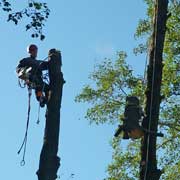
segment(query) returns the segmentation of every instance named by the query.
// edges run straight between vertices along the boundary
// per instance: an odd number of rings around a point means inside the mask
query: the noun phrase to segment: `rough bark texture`
[[[143,126],[147,129],[157,132],[158,123],[159,115],[159,111],[161,99],[160,90],[161,89],[162,71],[163,66],[162,63],[163,48],[165,36],[167,15],[168,0],[156,0],[155,12],[154,19],[154,27],[152,36],[152,40],[150,49],[149,62],[147,74],[147,78],[146,101],[146,105],[145,110],[146,118],[144,119]],[[157,169],[156,148],[156,143],[157,137],[155,136],[145,134],[143,141],[142,139],[141,152],[141,159],[140,180],[159,180],[161,174],[161,170]]]
[[[60,111],[62,94],[62,90],[64,82],[63,76],[61,70],[61,56],[60,52],[56,51],[55,49],[51,49],[49,52],[50,56],[49,61],[49,66],[48,66],[50,82],[50,95],[48,103],[47,102],[46,121],[44,139],[43,146],[41,152],[40,158],[39,169],[37,172],[38,178],[38,180],[55,180],[57,177],[57,171],[60,165],[60,159],[57,155],[58,149],[59,139],[60,117]]]

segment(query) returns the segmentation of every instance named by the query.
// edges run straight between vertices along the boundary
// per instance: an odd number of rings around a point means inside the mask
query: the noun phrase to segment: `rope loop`
[[[25,164],[25,160],[23,159],[20,163],[21,166],[24,166]]]

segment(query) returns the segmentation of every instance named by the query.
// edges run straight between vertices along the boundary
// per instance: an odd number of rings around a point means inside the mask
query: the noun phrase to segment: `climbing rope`
[[[121,86],[120,89],[123,93],[126,97],[127,95],[127,94],[123,89]]]
[[[30,103],[32,92],[32,88],[28,87],[28,109],[27,120],[25,134],[23,142],[18,152],[19,155],[21,151],[24,146],[23,156],[22,160],[20,164],[22,165],[20,166],[24,166],[25,164],[25,155],[26,151],[27,139],[29,124],[30,116],[30,110],[31,108]]]
[[[146,77],[147,71],[147,67],[148,59],[150,52],[149,43],[148,46],[147,50],[145,63],[144,68],[143,80],[143,84],[146,85],[147,83],[147,75]]]
[[[19,87],[24,88],[26,87],[26,81],[25,83],[22,79],[18,78],[18,83]]]
[[[39,102],[38,109],[38,116],[36,124],[39,124],[40,122],[40,104]]]

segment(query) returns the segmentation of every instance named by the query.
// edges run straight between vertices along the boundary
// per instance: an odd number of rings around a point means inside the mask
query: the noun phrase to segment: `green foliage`
[[[148,44],[146,44],[140,43],[137,47],[133,49],[134,54],[136,55],[141,54],[146,52],[148,48]]]
[[[159,129],[165,134],[164,138],[158,139],[157,153],[160,167],[164,172],[160,179],[173,180],[180,178],[180,157],[179,153],[180,149],[180,72],[180,5],[179,1],[170,1],[169,6],[169,17],[167,21],[167,25],[163,55],[163,72],[161,92],[163,98],[161,104],[159,123]],[[121,117],[123,113],[126,94],[122,92],[124,91],[129,95],[135,95],[139,97],[143,106],[144,101],[145,83],[144,85],[142,78],[134,76],[130,67],[126,62],[126,54],[123,52],[119,52],[117,58],[114,62],[107,58],[102,64],[97,65],[90,77],[94,83],[92,86],[88,85],[84,87],[82,91],[76,98],[76,102],[86,102],[92,105],[87,111],[86,117],[92,123],[100,124],[101,123],[111,123],[118,122],[121,124]],[[107,168],[108,176],[105,180],[117,180],[121,179],[134,180],[138,179],[139,163],[140,159],[139,155],[140,151],[140,141],[128,141],[126,147],[122,146],[122,135],[117,139],[113,139],[112,146],[114,150],[112,158],[112,161]],[[153,0],[144,0],[147,5],[147,18],[140,20],[134,38],[143,40],[146,39],[146,41],[142,43],[134,50],[136,54],[147,52],[150,43],[153,26],[152,24],[153,20],[154,2]]]
[[[137,84],[141,84],[142,82],[141,78],[133,76],[132,70],[128,64],[125,61],[127,55],[123,52],[119,52],[117,55],[117,58],[114,63],[110,59],[106,59],[102,64],[96,65],[94,72],[90,75],[90,79],[95,83],[95,88],[88,85],[84,87],[82,91],[76,98],[76,102],[87,102],[93,105],[87,111],[86,118],[90,120],[91,123],[94,122],[97,124],[107,122],[112,123],[116,122],[120,120],[120,115],[122,114],[126,95],[126,93],[131,94],[136,94],[140,92],[134,87],[141,88],[143,86],[137,86]]]
[[[110,179],[117,180],[121,179],[132,180],[137,180],[139,176],[139,174],[138,176],[139,170],[140,154],[136,153],[139,149],[139,147],[138,147],[140,144],[139,140],[132,142],[134,141],[129,141],[129,142],[125,148],[123,144],[123,139],[121,142],[120,138],[118,139],[113,139],[112,144],[112,146],[114,150],[112,158],[113,159],[110,165],[108,166],[107,171],[109,175],[110,176],[106,179],[108,180],[112,180]]]
[[[139,22],[138,26],[136,30],[135,36],[136,38],[149,35],[151,33],[152,29],[152,25],[149,21],[148,19],[142,20],[143,19],[139,20]]]
[[[26,31],[30,29],[33,33],[31,35],[32,38],[40,38],[40,40],[44,40],[45,36],[43,33],[43,28],[45,25],[45,23],[49,16],[50,12],[49,7],[48,9],[47,3],[43,3],[32,0],[29,0],[28,3],[27,7],[17,12],[13,12],[13,10],[10,2],[6,0],[1,0],[0,4],[0,8],[2,8],[2,10],[8,13],[8,17],[7,21],[11,21],[12,22],[16,25],[18,24],[20,20],[21,20],[25,17],[31,21],[27,24],[26,25]]]

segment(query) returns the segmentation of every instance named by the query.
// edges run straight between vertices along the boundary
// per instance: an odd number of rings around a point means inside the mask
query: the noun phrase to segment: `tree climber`
[[[139,105],[139,101],[137,97],[133,96],[130,96],[126,98],[126,104],[125,108],[123,121],[123,125],[119,125],[119,126],[114,136],[117,137],[121,132],[122,131],[124,132],[123,137],[123,139],[127,139],[132,138],[134,139],[142,137],[144,133],[143,132],[139,123],[140,120],[143,115],[143,113],[142,109]]]
[[[145,129],[143,126],[143,122],[144,118],[146,118],[140,105],[139,100],[136,96],[129,96],[127,97],[126,98],[126,104],[124,114],[124,118],[122,118],[123,122],[123,124],[119,126],[114,135],[116,137],[118,137],[122,130],[123,132],[123,139],[130,139],[128,138],[136,139],[140,138],[144,136],[144,133],[149,133],[149,134],[162,137],[163,135],[162,133],[158,133],[149,129]]]
[[[43,81],[42,72],[43,70],[47,70],[48,68],[48,62],[44,61],[36,60],[37,55],[38,51],[38,47],[36,45],[32,44],[31,45],[27,47],[27,52],[31,55],[28,57],[24,58],[21,60],[19,62],[18,66],[16,67],[16,71],[18,75],[18,78],[24,80],[28,87],[29,87],[36,90],[35,91],[36,99],[40,102],[40,106],[43,107],[44,107],[47,102],[49,93],[49,85]],[[45,96],[44,94],[45,92]]]

